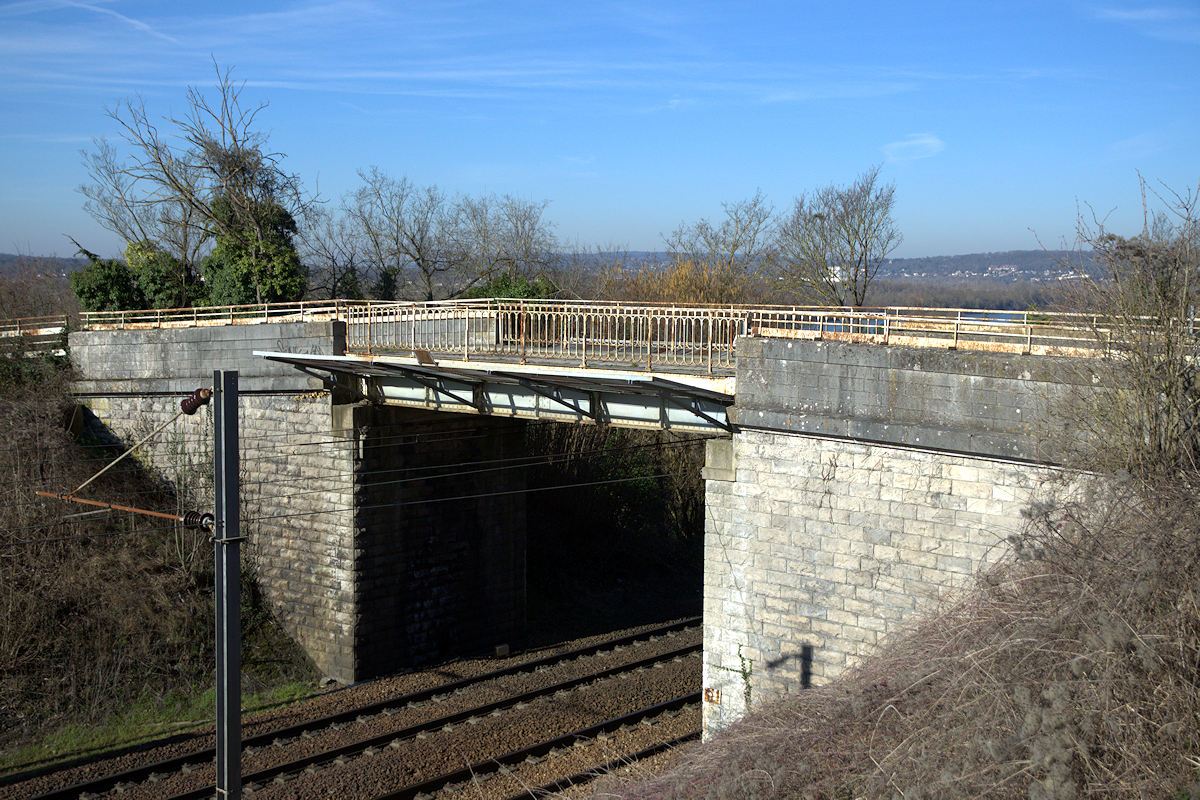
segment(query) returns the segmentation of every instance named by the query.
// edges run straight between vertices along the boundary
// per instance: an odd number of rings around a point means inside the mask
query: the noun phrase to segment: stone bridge
[[[113,436],[130,441],[176,412],[179,397],[210,381],[213,369],[240,371],[245,519],[259,580],[283,623],[325,673],[341,681],[359,680],[431,659],[520,640],[524,623],[525,505],[521,470],[496,470],[434,480],[449,465],[521,457],[525,419],[719,432],[708,444],[705,477],[704,671],[706,731],[743,714],[745,705],[830,679],[1004,552],[1007,538],[1021,528],[1023,511],[1055,470],[1050,443],[1060,399],[1072,390],[1062,362],[1095,353],[1095,321],[1072,316],[948,310],[707,307],[500,301],[416,304],[347,303],[92,314],[70,340],[78,397]],[[142,459],[182,487],[207,470],[206,419],[200,415],[146,449]]]

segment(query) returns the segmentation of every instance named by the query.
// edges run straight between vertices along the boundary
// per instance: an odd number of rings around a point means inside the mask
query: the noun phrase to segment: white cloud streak
[[[1194,7],[1182,7],[1175,5],[1162,5],[1158,6],[1127,8],[1106,7],[1095,9],[1095,16],[1101,20],[1127,25],[1134,30],[1151,38],[1188,44],[1200,44],[1200,10]]]
[[[144,22],[127,16],[108,8],[89,3],[77,2],[73,0],[64,0],[63,5],[74,7],[100,14],[108,15],[146,34],[163,40],[173,44],[180,44],[180,40],[161,32]]]
[[[918,160],[933,157],[945,149],[945,142],[935,135],[930,133],[916,133],[908,135],[905,139],[888,143],[881,148],[888,162],[904,162]]]

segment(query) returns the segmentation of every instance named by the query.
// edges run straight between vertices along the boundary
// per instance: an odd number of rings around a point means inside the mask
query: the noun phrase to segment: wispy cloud
[[[1143,133],[1114,142],[1109,145],[1108,151],[1111,157],[1120,160],[1139,161],[1149,157],[1162,149],[1162,143],[1159,137],[1153,134]]]
[[[1162,40],[1196,44],[1200,44],[1200,8],[1193,6],[1184,7],[1177,5],[1160,5],[1158,6],[1117,7],[1109,6],[1095,9],[1095,16],[1100,20],[1124,24],[1146,36]]]
[[[1097,16],[1103,19],[1125,22],[1164,22],[1184,18],[1188,15],[1181,9],[1162,7],[1128,9],[1106,8],[1097,10]]]
[[[0,133],[0,140],[48,144],[89,144],[93,142],[94,137],[88,135],[74,134],[49,134],[27,133]]]
[[[908,135],[905,139],[888,143],[881,148],[889,162],[904,162],[928,158],[936,155],[945,149],[945,142],[935,135],[930,133],[916,133]]]
[[[78,2],[71,0],[64,0],[63,5],[69,6],[86,10],[96,13],[110,16],[146,34],[174,44],[180,44],[179,40],[167,34],[161,32],[144,22],[122,14],[114,10],[90,3]]]

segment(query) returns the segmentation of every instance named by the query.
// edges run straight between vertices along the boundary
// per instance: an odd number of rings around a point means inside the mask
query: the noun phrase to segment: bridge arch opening
[[[580,636],[701,614],[702,598],[704,519],[704,484],[701,474],[707,436],[666,431],[534,422],[526,431],[528,454],[537,461],[530,471],[527,507],[527,616],[531,640]]]

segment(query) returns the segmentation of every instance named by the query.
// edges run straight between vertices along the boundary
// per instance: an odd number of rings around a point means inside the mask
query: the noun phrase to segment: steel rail
[[[558,748],[572,745],[577,741],[591,739],[602,733],[608,733],[650,717],[698,703],[701,696],[701,692],[693,692],[676,698],[552,738],[425,781],[375,796],[370,800],[409,800],[423,794],[433,794],[447,785],[467,781],[478,775],[494,771],[503,766],[518,764],[529,758],[544,755]]]
[[[701,621],[701,617],[691,617],[654,628],[490,671],[479,675],[453,681],[386,700],[379,701],[293,725],[268,731],[243,738],[243,748],[267,746],[277,739],[293,738],[306,732],[353,720],[361,716],[379,714],[386,710],[427,701],[439,695],[448,694],[481,683],[596,654],[600,652],[694,627]],[[74,800],[84,793],[98,794],[110,790],[119,784],[142,782],[152,775],[178,772],[185,766],[212,762],[215,748],[204,748],[149,764],[129,769],[37,795],[30,800]],[[0,786],[30,779],[54,771],[48,769],[0,780]]]
[[[681,648],[547,686],[484,704],[429,721],[387,733],[375,735],[275,766],[242,775],[242,785],[262,784],[282,775],[297,773],[311,766],[344,757],[358,755],[369,749],[386,746],[396,741],[411,739],[423,733],[431,732],[500,710],[505,709],[638,669],[700,652],[702,646],[697,644]],[[215,794],[215,785],[208,786],[170,796],[167,800],[202,800]]]
[[[627,766],[631,763],[641,761],[700,738],[701,733],[698,729],[686,734],[661,742],[623,757],[614,759],[585,771],[581,771],[569,776],[523,791],[519,794],[511,796],[505,800],[530,800],[530,798],[542,798],[571,787],[588,783],[603,774],[620,767]]]

